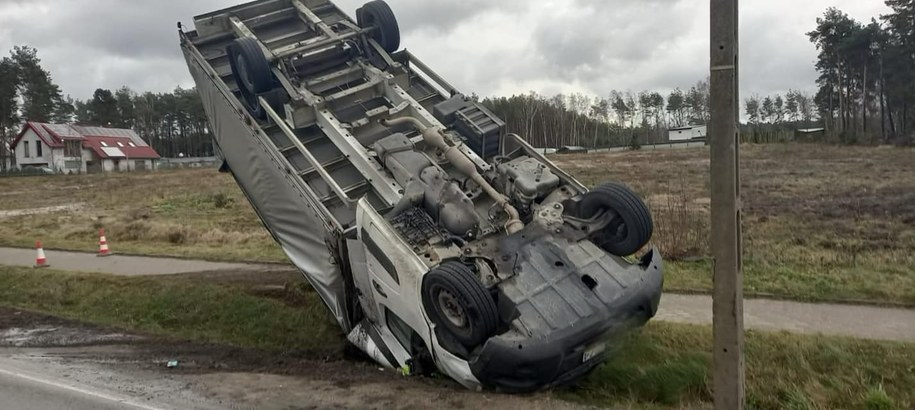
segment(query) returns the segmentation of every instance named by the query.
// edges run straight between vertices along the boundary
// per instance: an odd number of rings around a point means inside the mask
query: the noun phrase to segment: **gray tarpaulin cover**
[[[235,109],[232,104],[238,104],[237,100],[229,93],[232,103],[196,61],[188,49],[184,51],[194,78],[218,148],[238,183],[266,226],[271,232],[291,261],[300,270],[326,303],[346,332],[352,327],[346,320],[343,279],[339,267],[335,262],[327,245],[329,227],[304,198],[305,193],[284,170],[280,156],[274,154],[269,142],[245,123],[241,108]]]

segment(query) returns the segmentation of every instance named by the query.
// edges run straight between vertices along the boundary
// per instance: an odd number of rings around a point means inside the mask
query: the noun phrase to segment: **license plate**
[[[586,362],[596,357],[605,351],[606,343],[598,343],[587,347],[584,351],[582,361]]]

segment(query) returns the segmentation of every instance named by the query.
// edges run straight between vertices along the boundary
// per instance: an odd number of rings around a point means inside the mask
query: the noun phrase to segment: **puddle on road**
[[[32,328],[11,328],[0,330],[0,346],[15,347],[50,346],[62,346],[135,341],[144,339],[139,336],[116,333],[105,333],[87,332],[85,328],[40,326]]]

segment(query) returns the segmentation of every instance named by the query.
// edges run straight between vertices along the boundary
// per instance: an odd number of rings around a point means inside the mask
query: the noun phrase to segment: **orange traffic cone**
[[[47,262],[45,254],[42,246],[41,241],[36,241],[36,253],[37,251],[36,262],[33,268],[44,268],[51,266]]]
[[[104,229],[100,229],[99,232],[100,239],[99,240],[99,251],[97,255],[99,257],[103,257],[111,255],[107,242],[105,235]]]

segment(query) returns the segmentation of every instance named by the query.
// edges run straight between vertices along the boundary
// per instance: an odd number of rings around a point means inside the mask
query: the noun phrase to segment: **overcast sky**
[[[388,0],[399,21],[403,36],[402,44],[462,91],[486,96],[522,93],[533,90],[545,95],[575,91],[604,96],[614,89],[627,90],[687,88],[708,74],[708,0]],[[45,67],[67,94],[84,100],[98,87],[115,89],[124,84],[138,91],[164,91],[193,85],[177,45],[176,21],[191,25],[193,16],[243,2],[240,0],[0,0],[0,51],[18,44],[36,47]],[[829,6],[836,6],[862,22],[888,11],[881,0],[741,0],[741,95],[781,93],[791,88],[813,92],[815,49],[804,34],[814,27],[816,18]],[[337,0],[337,4],[351,14],[364,0]]]

